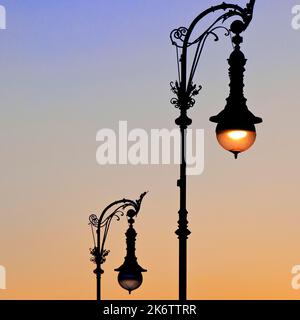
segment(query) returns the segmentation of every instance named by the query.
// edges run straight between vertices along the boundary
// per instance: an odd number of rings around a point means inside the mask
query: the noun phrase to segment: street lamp
[[[125,260],[122,266],[114,270],[119,272],[118,281],[121,287],[129,291],[129,293],[141,286],[143,280],[142,273],[147,271],[138,264],[135,254],[135,244],[137,233],[133,227],[134,221],[135,223],[134,217],[136,217],[140,210],[141,204],[146,192],[141,194],[139,199],[135,201],[127,199],[122,199],[114,202],[107,206],[102,212],[99,218],[94,214],[90,215],[89,220],[89,224],[91,227],[94,243],[94,248],[89,250],[92,256],[91,261],[96,264],[96,268],[94,271],[97,281],[97,301],[101,302],[101,277],[104,272],[101,267],[110,251],[105,249],[105,243],[111,223],[114,217],[118,222],[121,216],[126,215],[129,227],[126,233],[127,253]],[[95,238],[94,229],[96,229],[97,240]],[[103,229],[103,236],[101,233],[101,229]]]
[[[232,153],[237,158],[239,153],[243,152],[250,148],[254,143],[256,138],[256,133],[255,124],[261,123],[262,119],[253,115],[249,110],[246,104],[246,99],[243,91],[244,85],[243,81],[246,62],[245,56],[240,49],[240,46],[243,41],[241,35],[248,27],[252,19],[255,2],[255,0],[250,0],[244,9],[238,5],[224,3],[210,8],[204,11],[193,20],[189,28],[181,27],[173,30],[170,35],[171,43],[176,47],[178,75],[178,80],[171,83],[171,90],[177,96],[171,99],[171,103],[180,110],[180,115],[174,122],[179,126],[181,135],[181,152],[180,179],[176,182],[180,190],[180,203],[178,229],[176,232],[179,240],[179,300],[185,301],[187,298],[187,239],[191,232],[188,229],[188,225],[186,203],[186,129],[192,124],[192,120],[188,117],[187,112],[195,103],[195,97],[203,87],[197,86],[193,83],[194,76],[205,44],[210,35],[214,37],[215,41],[219,41],[218,30],[225,30],[225,36],[231,36],[232,42],[234,49],[228,60],[229,65],[230,89],[230,93],[225,108],[217,115],[210,118],[210,121],[217,123],[216,132],[218,141],[221,146]],[[202,34],[192,39],[191,37],[194,30],[198,23],[209,14],[222,11],[222,14],[216,18]],[[194,57],[188,65],[188,52],[191,47],[195,47]],[[228,28],[223,25],[227,20],[234,17],[237,17]]]

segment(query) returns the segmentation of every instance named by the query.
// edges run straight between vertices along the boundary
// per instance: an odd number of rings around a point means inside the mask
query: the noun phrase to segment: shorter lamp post
[[[143,192],[138,200],[121,199],[110,204],[103,210],[99,218],[94,214],[90,215],[89,219],[94,242],[94,248],[89,250],[92,256],[91,261],[96,264],[96,268],[94,271],[97,281],[97,301],[101,302],[101,277],[104,272],[101,267],[110,251],[105,249],[105,244],[109,229],[113,218],[119,221],[121,216],[126,215],[129,227],[126,233],[127,253],[124,263],[118,268],[114,270],[119,272],[118,281],[121,287],[129,291],[129,293],[141,286],[143,280],[142,273],[147,271],[138,264],[135,254],[135,243],[137,234],[133,226],[135,221],[134,218],[139,213],[142,201],[147,192]],[[95,236],[94,229],[96,229],[96,239]],[[103,234],[102,236],[101,229],[103,229]]]

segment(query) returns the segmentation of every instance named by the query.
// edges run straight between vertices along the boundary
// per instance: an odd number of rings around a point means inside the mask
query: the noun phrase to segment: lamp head
[[[143,269],[138,263],[136,259],[136,258],[129,259],[126,257],[124,262],[123,265],[116,269],[115,270],[115,271],[119,272],[118,277],[118,281],[120,286],[131,294],[132,291],[138,289],[141,285],[143,281],[143,279],[142,272],[146,272],[148,270]]]
[[[138,264],[135,252],[135,243],[137,234],[135,230],[132,225],[134,221],[132,217],[129,220],[129,227],[126,233],[127,253],[123,264],[118,268],[114,270],[119,272],[118,279],[120,286],[126,290],[128,290],[129,294],[134,290],[140,287],[143,281],[142,272],[148,271],[144,269]]]
[[[243,53],[240,49],[240,45],[243,40],[239,33],[244,32],[244,26],[243,22],[236,20],[231,26],[231,31],[236,34],[233,38],[233,42],[235,47],[228,60],[230,66],[229,70],[230,84],[230,93],[225,108],[217,115],[209,118],[211,122],[217,123],[216,133],[219,144],[225,149],[233,153],[237,159],[238,154],[247,150],[253,145],[256,139],[256,133],[255,124],[261,123],[262,119],[250,112],[246,104],[247,100],[244,96],[244,74],[246,62],[247,61]]]
[[[223,111],[216,116],[211,117],[210,121],[217,123],[216,131],[217,139],[219,143],[224,149],[233,153],[237,159],[238,154],[247,150],[253,145],[256,139],[256,131],[255,124],[262,122],[262,119],[253,115],[246,107],[238,106],[236,108],[227,106]]]
[[[118,277],[118,281],[121,287],[129,292],[130,295],[131,293],[131,291],[135,290],[140,287],[143,281],[143,277],[141,272],[133,273],[119,272]]]

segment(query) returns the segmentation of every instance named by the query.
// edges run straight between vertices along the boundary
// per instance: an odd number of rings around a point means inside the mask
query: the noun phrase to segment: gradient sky
[[[127,120],[130,128],[173,128],[178,111],[170,104],[169,82],[176,79],[175,52],[169,41],[169,33],[173,28],[188,24],[200,12],[219,1],[139,0],[62,0],[58,1],[18,0],[10,1],[0,0],[7,10],[7,31],[0,30],[0,96],[1,102],[0,265],[6,266],[8,290],[0,292],[0,299],[95,299],[95,279],[89,253],[92,242],[88,221],[89,213],[98,213],[109,203],[122,197],[137,198],[142,191],[149,190],[136,225],[138,234],[137,253],[140,264],[147,269],[142,287],[130,296],[117,283],[114,269],[122,263],[125,252],[125,221],[113,224],[107,245],[111,252],[104,266],[103,299],[177,299],[178,242],[174,232],[177,228],[178,190],[176,186],[179,171],[177,166],[98,166],[95,157],[98,144],[95,139],[97,131],[102,128],[117,128],[119,120]],[[300,216],[299,191],[300,171],[299,124],[300,108],[299,72],[300,32],[291,28],[291,10],[297,0],[257,0],[253,22],[245,34],[243,49],[248,60],[245,81],[249,108],[265,122],[257,127],[258,134],[255,146],[236,161],[217,144],[214,125],[207,120],[224,107],[228,91],[227,59],[231,49],[228,39],[223,38],[217,43],[212,41],[207,45],[195,79],[203,88],[191,113],[194,128],[205,128],[205,169],[204,174],[188,178],[188,206],[191,235],[188,247],[188,299],[300,299],[300,292],[291,288],[291,268],[300,262]],[[231,1],[243,4],[247,1]]]

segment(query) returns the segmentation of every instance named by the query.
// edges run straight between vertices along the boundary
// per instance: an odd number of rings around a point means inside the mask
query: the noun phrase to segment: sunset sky
[[[142,286],[130,295],[117,284],[117,273],[112,270],[122,265],[125,254],[126,219],[112,225],[107,244],[110,253],[104,266],[102,293],[103,299],[178,299],[178,240],[174,233],[177,227],[179,203],[179,191],[176,185],[180,169],[175,165],[129,165],[101,166],[96,162],[97,132],[103,128],[118,129],[118,121],[128,121],[128,129],[143,128],[148,132],[152,129],[175,128],[174,120],[179,112],[168,102],[172,97],[168,83],[177,78],[175,52],[170,42],[169,33],[174,28],[188,25],[202,10],[223,1],[135,0],[62,0],[58,1],[18,0],[0,0],[7,10],[7,30],[0,30],[0,97],[1,103],[0,264],[7,269],[7,290],[0,290],[0,299],[95,299],[95,278],[89,252],[93,244],[88,222],[90,213],[100,214],[101,210],[112,201],[125,197],[135,199],[144,191],[149,191],[136,222],[138,262],[147,269]],[[243,51],[248,59],[245,76],[245,92],[250,110],[264,119],[264,123],[257,126],[257,139],[255,145],[236,160],[218,145],[215,135],[215,125],[207,120],[222,110],[229,93],[227,60],[232,49],[229,39],[221,35],[219,42],[208,41],[194,81],[204,86],[190,115],[193,119],[192,129],[205,129],[205,166],[203,175],[188,177],[188,192],[189,228],[192,232],[188,244],[188,299],[300,299],[300,292],[292,289],[292,267],[300,263],[300,208],[299,195],[300,173],[299,121],[300,113],[300,32],[291,27],[292,9],[297,0],[257,0],[253,21],[244,35]],[[247,0],[230,2],[246,5]]]

